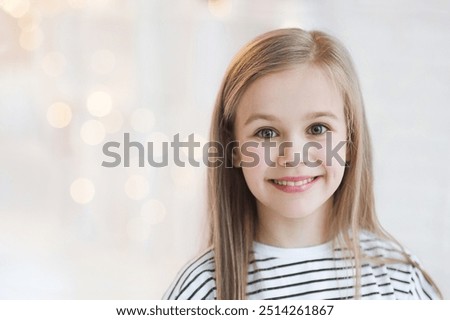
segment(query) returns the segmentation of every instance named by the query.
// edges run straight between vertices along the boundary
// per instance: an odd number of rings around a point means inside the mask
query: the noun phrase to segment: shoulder
[[[409,254],[401,245],[393,240],[375,234],[367,231],[363,231],[360,235],[359,241],[361,250],[363,255],[374,258],[384,258],[393,259],[404,260]]]
[[[214,275],[215,271],[214,254],[212,248],[207,250],[186,264],[178,273],[172,284],[164,295],[163,299],[172,300],[196,300],[215,299],[215,284]]]
[[[363,256],[367,258],[372,268],[376,268],[385,275],[385,279],[388,279],[392,286],[396,299],[439,299],[439,295],[431,280],[424,270],[418,257],[414,255],[394,240],[383,238],[369,232],[363,232],[360,236],[360,246]]]

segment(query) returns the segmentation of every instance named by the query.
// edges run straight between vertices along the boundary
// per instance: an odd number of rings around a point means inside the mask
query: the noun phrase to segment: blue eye
[[[321,135],[328,131],[329,130],[325,125],[321,124],[315,124],[311,126],[309,130],[310,134],[315,135]]]
[[[265,128],[260,130],[255,134],[259,137],[265,139],[269,139],[274,138],[277,134],[273,129]]]

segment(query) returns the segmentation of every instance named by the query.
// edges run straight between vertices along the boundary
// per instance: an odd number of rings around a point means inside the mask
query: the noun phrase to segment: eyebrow
[[[338,120],[338,118],[334,113],[330,112],[313,112],[309,114],[308,114],[306,118],[308,120],[310,120],[315,119],[321,117],[326,117],[331,118],[335,120]]]
[[[245,125],[247,125],[252,122],[258,120],[263,120],[274,121],[278,119],[274,116],[266,114],[262,114],[258,113],[252,115],[248,118],[244,124]],[[338,117],[333,113],[329,112],[313,112],[308,114],[305,118],[307,120],[311,120],[322,117],[327,117],[338,121]]]
[[[253,114],[248,118],[244,124],[245,125],[246,125],[254,121],[259,120],[265,120],[272,121],[277,120],[277,118],[273,116],[265,114]]]

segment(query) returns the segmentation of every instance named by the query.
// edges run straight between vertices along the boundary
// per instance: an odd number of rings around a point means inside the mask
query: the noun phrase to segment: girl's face
[[[321,68],[311,65],[300,65],[288,70],[266,75],[252,83],[243,95],[236,112],[235,135],[241,146],[233,163],[241,166],[247,185],[257,201],[258,216],[265,224],[293,218],[304,218],[313,215],[325,216],[331,208],[333,195],[343,179],[346,156],[346,123],[342,96],[332,81]]]

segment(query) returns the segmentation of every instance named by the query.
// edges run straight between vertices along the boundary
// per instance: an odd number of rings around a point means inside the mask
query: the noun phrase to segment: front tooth
[[[273,180],[276,184],[284,186],[300,186],[309,183],[315,179],[313,178],[308,178],[308,179],[300,181],[295,181],[297,182],[291,181],[287,181]]]

